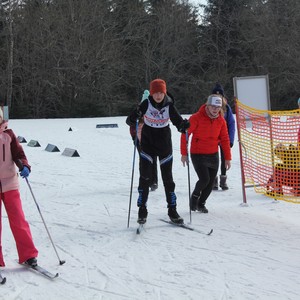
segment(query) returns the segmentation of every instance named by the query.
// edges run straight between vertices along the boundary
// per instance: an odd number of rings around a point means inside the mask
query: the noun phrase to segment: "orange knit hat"
[[[164,80],[160,79],[156,79],[150,82],[150,93],[151,97],[154,93],[160,92],[166,94],[167,91],[166,86],[166,82]]]

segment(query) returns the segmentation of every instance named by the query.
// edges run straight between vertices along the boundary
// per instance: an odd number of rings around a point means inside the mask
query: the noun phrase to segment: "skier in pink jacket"
[[[11,129],[7,129],[8,121],[3,120],[3,111],[0,106],[0,197],[0,266],[3,267],[5,266],[2,250],[1,234],[2,230],[1,211],[2,201],[6,210],[11,230],[15,240],[19,258],[19,263],[24,263],[30,265],[37,265],[37,259],[38,251],[35,247],[33,241],[29,225],[25,218],[22,206],[19,190],[18,171],[17,173],[16,165],[22,165],[22,169],[20,171],[20,175],[24,178],[28,177],[31,169],[22,147],[13,131]]]

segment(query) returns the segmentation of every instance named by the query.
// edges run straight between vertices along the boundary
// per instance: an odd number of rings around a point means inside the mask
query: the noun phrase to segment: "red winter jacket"
[[[6,129],[7,124],[3,123],[0,126],[0,192],[3,193],[11,190],[15,190],[19,188],[18,174],[17,172],[16,165],[20,159],[22,164],[30,169],[30,165],[29,165],[26,157],[22,147],[14,133],[11,129]]]
[[[190,124],[190,128],[188,130],[188,135],[193,134],[192,138],[190,150],[190,154],[210,154],[217,153],[219,144],[221,144],[222,149],[224,153],[225,160],[231,160],[231,155],[230,142],[226,122],[222,115],[218,115],[220,116],[212,120],[207,114],[205,109],[206,103],[200,107],[199,111],[191,116],[189,120]],[[186,135],[182,133],[181,140],[181,155],[187,155],[186,142]]]

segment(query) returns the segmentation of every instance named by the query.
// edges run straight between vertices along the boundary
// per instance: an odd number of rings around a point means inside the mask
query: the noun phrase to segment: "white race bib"
[[[164,107],[160,110],[157,109],[153,107],[149,100],[148,101],[148,108],[145,114],[144,115],[144,123],[149,126],[152,127],[157,128],[161,128],[165,127],[169,125],[169,121],[170,117],[169,112],[169,106]]]

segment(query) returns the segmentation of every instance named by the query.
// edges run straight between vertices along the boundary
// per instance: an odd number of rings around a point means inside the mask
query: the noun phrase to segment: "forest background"
[[[10,118],[42,118],[95,117],[127,115],[140,100],[144,89],[148,88],[150,80],[158,77],[166,79],[168,90],[175,97],[176,105],[181,113],[189,114],[195,112],[206,99],[216,82],[220,82],[224,87],[229,102],[233,108],[233,77],[268,75],[272,110],[294,109],[299,96],[300,68],[300,0],[210,0],[204,5],[185,0],[81,0],[8,0],[0,2],[0,102],[9,106]]]

